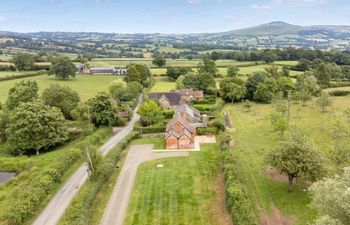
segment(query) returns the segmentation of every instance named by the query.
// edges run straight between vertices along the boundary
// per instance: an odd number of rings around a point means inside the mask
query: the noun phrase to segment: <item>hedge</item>
[[[222,150],[223,165],[224,163],[225,186],[226,200],[226,204],[231,214],[233,221],[235,225],[258,225],[258,219],[255,213],[254,208],[247,195],[243,186],[238,178],[236,161],[233,155],[226,149]]]
[[[331,89],[332,88],[345,87],[346,87],[350,86],[350,81],[348,82],[344,81],[342,82],[335,82],[330,84]]]
[[[12,80],[15,79],[26,78],[30,77],[39,76],[47,73],[45,72],[47,71],[38,71],[37,73],[23,74],[15,75],[11,75],[3,77],[0,77],[0,81]]]
[[[206,135],[210,134],[214,135],[218,133],[218,129],[215,127],[209,127],[205,128],[197,128],[197,134],[200,135]]]
[[[58,158],[56,159],[54,164],[42,171],[38,170],[41,169],[35,166],[19,175],[18,179],[27,176],[31,176],[31,180],[17,187],[21,191],[17,193],[17,199],[13,204],[9,205],[4,215],[6,221],[12,225],[22,224],[35,215],[40,208],[41,204],[45,201],[49,195],[53,194],[52,192],[57,185],[61,183],[63,177],[75,163],[82,161],[83,157],[82,150],[87,146],[96,146],[102,144],[103,140],[105,140],[106,134],[112,131],[101,128],[101,132],[96,132],[80,141]]]
[[[345,96],[350,95],[350,90],[332,90],[334,91],[329,91],[329,94],[332,96]]]
[[[166,131],[166,126],[159,126],[149,127],[145,127],[135,126],[134,129],[134,131],[136,131],[140,133],[141,134],[158,133],[162,133]]]
[[[85,184],[85,185],[66,212],[60,224],[67,225],[83,225],[90,224],[91,220],[91,208],[95,200],[97,195],[103,184],[110,178],[114,171],[116,165],[120,158],[120,154],[127,146],[130,142],[135,139],[139,136],[138,132],[132,132],[114,147],[107,155],[102,161],[96,169],[95,174],[96,174],[91,181]]]

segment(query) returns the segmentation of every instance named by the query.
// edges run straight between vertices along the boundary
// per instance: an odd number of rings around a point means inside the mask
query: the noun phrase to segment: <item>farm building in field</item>
[[[158,101],[162,108],[173,108],[179,105],[181,100],[181,97],[179,93],[171,92],[153,92],[155,93],[150,93],[149,96],[150,99]]]
[[[114,74],[123,75],[127,72],[126,71],[124,68],[114,67],[94,67],[90,68],[90,73],[93,74]]]
[[[196,134],[196,129],[185,119],[180,115],[175,115],[177,116],[173,119],[167,124],[165,136],[166,146],[167,149],[188,149],[193,148],[194,144],[194,138]]]
[[[179,93],[182,99],[188,102],[194,99],[196,100],[203,99],[204,97],[203,91],[195,91],[192,89],[178,89],[176,90],[172,90],[171,92]]]

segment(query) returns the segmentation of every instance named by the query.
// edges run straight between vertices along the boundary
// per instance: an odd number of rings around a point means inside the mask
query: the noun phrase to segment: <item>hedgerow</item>
[[[110,178],[114,170],[116,165],[120,158],[120,154],[127,146],[130,142],[135,139],[139,136],[139,132],[132,132],[114,147],[106,156],[98,166],[95,170],[95,174],[90,181],[86,183],[73,202],[66,212],[60,224],[67,225],[85,225],[90,223],[91,219],[91,214],[90,210],[102,185]]]

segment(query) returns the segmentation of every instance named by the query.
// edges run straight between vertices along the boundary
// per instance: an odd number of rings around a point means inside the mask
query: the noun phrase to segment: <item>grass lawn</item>
[[[110,82],[116,79],[121,79],[114,75],[77,75],[76,78],[65,80],[60,80],[55,78],[55,77],[45,75],[41,76],[33,77],[25,79],[36,80],[39,86],[39,91],[40,93],[51,84],[56,83],[60,85],[65,85],[70,87],[78,92],[82,101],[86,100],[94,96],[99,92],[104,91],[108,91],[108,86]],[[8,94],[8,90],[14,86],[16,82],[18,82],[23,79],[15,79],[17,80],[1,81],[0,84],[0,101],[3,102],[6,100]]]
[[[175,224],[190,225],[196,224],[205,225],[211,225],[220,224],[212,209],[215,208],[217,193],[215,190],[216,179],[218,174],[219,162],[219,152],[217,144],[207,144],[201,146],[201,152],[191,152],[188,157],[172,158],[155,160],[144,163],[139,167],[128,210],[126,219],[124,225],[131,225],[164,224],[171,225]],[[148,141],[139,140],[134,143],[147,143]],[[157,167],[158,164],[164,164],[162,168]],[[155,141],[156,143],[161,141]]]
[[[310,201],[305,187],[301,184],[294,185],[294,193],[287,193],[287,182],[279,181],[271,178],[266,173],[266,165],[264,162],[265,157],[269,151],[277,146],[279,138],[273,131],[270,122],[269,116],[273,109],[273,105],[254,104],[250,113],[244,112],[241,103],[232,105],[232,104],[225,105],[223,112],[232,111],[232,124],[238,131],[232,135],[236,142],[236,146],[232,151],[238,163],[236,168],[244,184],[250,199],[254,205],[262,208],[269,213],[274,205],[287,215],[294,219],[296,225],[304,225],[313,220],[317,213],[308,207]],[[319,148],[324,157],[329,158],[328,156],[333,144],[331,136],[331,130],[335,114],[344,111],[346,107],[350,107],[350,97],[333,97],[333,108],[328,113],[321,113],[312,101],[306,108],[299,105],[292,105],[291,118],[291,125],[295,125],[304,129]],[[333,166],[330,162],[327,166],[332,170]]]
[[[176,89],[175,88],[176,83],[175,82],[170,80],[167,78],[156,78],[156,82],[155,83],[151,89],[150,92],[166,92],[172,89]]]

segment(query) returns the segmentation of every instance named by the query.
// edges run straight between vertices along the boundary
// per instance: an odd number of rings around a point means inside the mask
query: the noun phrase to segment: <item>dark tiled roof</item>
[[[169,92],[155,92],[153,93],[149,93],[149,95],[150,99],[159,100],[163,95],[169,101],[170,105],[174,106],[179,104],[181,97],[179,93]]]

